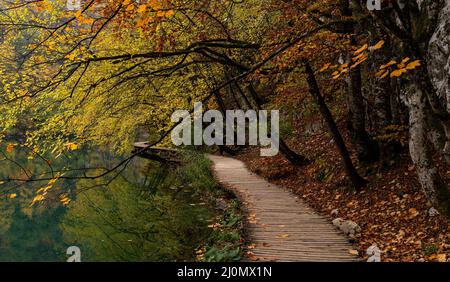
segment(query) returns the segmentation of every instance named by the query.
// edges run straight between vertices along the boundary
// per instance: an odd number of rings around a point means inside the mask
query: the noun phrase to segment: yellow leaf
[[[32,206],[37,202],[39,202],[45,200],[44,196],[42,195],[38,195],[34,197],[31,204],[29,205]]]
[[[140,5],[137,10],[138,13],[144,13],[146,11],[147,7],[147,5]]]
[[[169,18],[170,17],[172,17],[175,13],[175,11],[173,10],[168,10],[167,12],[166,10],[165,16]]]
[[[82,15],[83,11],[84,10],[78,10],[75,14],[75,18],[79,19]]]
[[[72,201],[66,196],[62,198],[61,197],[60,202],[65,206],[66,206]]]
[[[288,238],[289,236],[289,234],[280,234],[276,236],[279,238]]]
[[[67,149],[73,151],[78,149],[78,145],[74,143],[68,143],[65,145]]]
[[[134,7],[133,5],[129,5],[128,7],[127,5],[126,11],[131,11],[135,8]]]
[[[84,18],[84,23],[88,25],[92,25],[94,23],[94,19],[92,18],[86,18],[85,20]]]
[[[10,197],[8,198],[13,199],[17,197],[17,194],[15,193],[13,193],[8,196]]]

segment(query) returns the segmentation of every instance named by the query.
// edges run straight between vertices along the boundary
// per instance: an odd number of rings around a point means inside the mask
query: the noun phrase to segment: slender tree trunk
[[[251,84],[248,86],[249,93],[251,94],[252,98],[255,102],[256,104],[261,105],[264,103],[263,99],[256,90],[253,84],[249,83]]]
[[[376,143],[370,138],[366,130],[366,124],[365,107],[362,92],[362,83],[360,66],[359,66],[351,70],[347,80],[348,90],[348,127],[350,136],[352,141],[355,146],[359,160],[366,163],[370,163],[379,160],[378,151]]]
[[[348,127],[351,139],[356,149],[359,160],[366,163],[371,163],[379,159],[379,151],[376,143],[369,136],[366,130],[366,121],[364,101],[362,93],[362,83],[361,70],[360,65],[350,70],[347,80],[348,102]],[[341,12],[343,17],[351,17],[353,13],[351,9],[349,0],[341,0]],[[355,24],[351,23],[346,23],[343,27],[345,33],[350,34],[355,33]],[[345,57],[346,63],[352,65],[351,54],[347,53]],[[352,44],[356,44],[356,40],[352,36]]]
[[[304,63],[306,67],[307,80],[309,87],[310,94],[312,95],[332,135],[343,161],[345,170],[348,177],[357,191],[366,185],[367,181],[361,177],[354,166],[349,153],[342,136],[331,113],[322,96],[316,80],[314,72],[308,62]]]
[[[298,166],[302,166],[306,165],[310,163],[310,160],[304,156],[298,154],[291,149],[289,147],[281,137],[280,139],[280,148],[279,148],[282,154],[288,159],[290,163]]]

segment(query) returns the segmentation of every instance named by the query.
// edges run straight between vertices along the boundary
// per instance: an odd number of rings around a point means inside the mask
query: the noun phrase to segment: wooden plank
[[[352,247],[344,236],[334,229],[327,219],[313,212],[303,201],[287,190],[267,182],[262,178],[250,172],[242,162],[234,159],[217,156],[208,156],[213,162],[213,170],[218,181],[236,193],[244,204],[249,216],[247,226],[250,243],[256,244],[256,248],[251,250],[260,261],[330,261],[334,262],[359,261],[358,257],[350,254],[349,251]],[[288,238],[279,238],[287,234]],[[245,260],[252,261],[250,258]]]

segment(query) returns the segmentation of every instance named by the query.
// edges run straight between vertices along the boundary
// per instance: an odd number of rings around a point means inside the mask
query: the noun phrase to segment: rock
[[[432,207],[432,208],[429,209],[428,214],[431,218],[432,217],[439,215],[439,213],[436,209]]]
[[[331,216],[333,217],[337,217],[339,212],[339,210],[337,209],[335,209],[331,211]]]
[[[426,259],[422,258],[417,261],[419,262],[425,262],[425,260]]]
[[[381,262],[381,251],[375,243],[374,245],[373,245],[367,249],[366,253],[369,257],[367,261],[368,262]]]
[[[225,200],[221,199],[217,199],[219,200],[216,200],[216,209],[222,211],[226,211],[228,208],[228,206]]]
[[[344,220],[341,218],[337,218],[332,222],[335,227],[336,227],[351,238],[355,238],[361,231],[361,230],[360,226],[356,223],[350,220]]]
[[[332,221],[332,222],[335,227],[339,229],[341,228],[339,227],[343,224],[344,220],[340,218],[337,218]]]

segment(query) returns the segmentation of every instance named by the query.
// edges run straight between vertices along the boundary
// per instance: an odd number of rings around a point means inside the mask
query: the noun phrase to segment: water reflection
[[[169,168],[156,163],[141,159],[135,159],[119,174],[106,179],[84,180],[59,180],[52,190],[52,194],[68,193],[73,200],[67,207],[56,201],[30,206],[36,191],[43,183],[31,183],[17,189],[7,188],[9,193],[14,193],[18,196],[12,199],[6,194],[0,198],[0,261],[66,261],[66,248],[74,245],[81,248],[82,261],[189,261],[195,258],[195,250],[209,234],[208,222],[214,215],[213,211],[205,204],[194,182],[183,177],[183,168]],[[85,167],[97,167],[110,166],[120,160],[117,156],[98,150],[79,151],[52,161],[52,166],[67,169]],[[25,151],[16,150],[8,157],[24,164],[26,169],[33,172],[47,171],[46,164],[40,161],[29,159]],[[26,173],[11,162],[2,160],[0,175],[17,177]],[[76,174],[81,175],[81,170]]]

